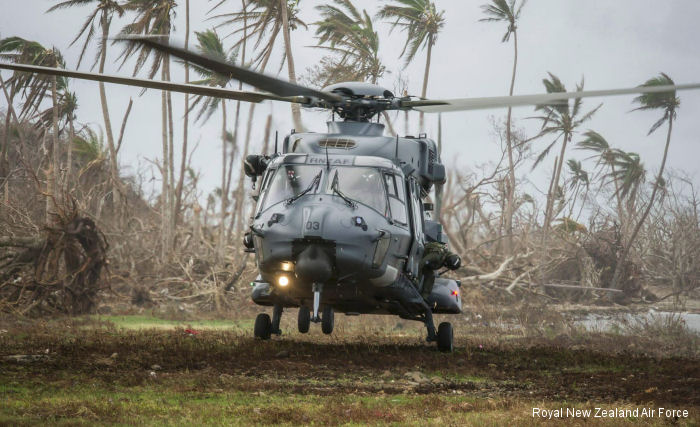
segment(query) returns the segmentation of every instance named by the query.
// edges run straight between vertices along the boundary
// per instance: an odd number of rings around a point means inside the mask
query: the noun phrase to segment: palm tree
[[[619,156],[625,154],[619,150],[613,149],[606,139],[600,134],[592,130],[589,130],[582,135],[586,138],[577,143],[577,149],[592,151],[594,156],[598,158],[597,165],[603,165],[611,170],[603,176],[603,185],[606,177],[611,179],[614,185],[614,196],[617,202],[618,218],[623,229],[625,217],[623,210],[622,197],[619,186],[618,174],[615,168],[615,164]]]
[[[673,123],[677,116],[677,110],[680,105],[680,100],[676,95],[676,91],[651,93],[642,94],[633,100],[640,105],[636,110],[642,111],[649,110],[662,110],[663,116],[653,124],[648,133],[648,136],[655,131],[665,123],[668,123],[667,136],[660,168],[653,186],[650,198],[639,220],[635,226],[626,244],[620,257],[617,262],[610,287],[616,289],[618,288],[624,266],[630,251],[639,232],[650,212],[652,208],[658,192],[659,188],[664,186],[665,182],[663,176],[672,134]],[[658,76],[648,80],[641,86],[650,87],[668,85],[674,85],[673,81],[666,73],[662,73]]]
[[[219,261],[223,260],[223,253],[225,246],[225,221],[228,204],[228,188],[230,184],[227,179],[227,165],[228,161],[227,146],[230,140],[227,130],[227,124],[226,103],[224,99],[215,97],[206,97],[201,95],[196,97],[192,104],[191,109],[201,104],[196,120],[207,120],[220,106],[222,113],[222,169],[221,220],[219,226],[219,236],[217,248],[217,256]],[[198,41],[197,49],[203,54],[231,64],[235,64],[238,53],[237,49],[227,51],[215,30],[208,30],[195,33]],[[195,65],[191,65],[194,71],[202,77],[202,79],[191,83],[220,87],[226,87],[231,81],[230,77],[215,73],[208,69]]]
[[[364,9],[361,14],[350,0],[334,0],[334,4],[315,7],[321,14],[322,20],[316,23],[317,48],[328,50],[332,55],[322,59],[321,65],[316,67],[312,77],[313,81],[320,87],[343,81],[368,81],[374,84],[382,77],[386,69],[379,57],[379,45],[380,39],[369,14]],[[382,114],[392,135],[395,134],[390,118],[384,111]]]
[[[288,74],[290,82],[295,83],[297,82],[296,74],[291,45],[291,40],[289,14],[289,7],[296,9],[300,0],[279,0],[280,18],[282,22],[284,43],[285,49],[285,54],[287,61]],[[296,103],[291,103],[290,105],[294,124],[296,129],[303,132],[304,128],[301,118],[301,113],[300,106]]]
[[[619,150],[615,150],[614,157],[611,168],[615,171],[610,173],[610,178],[618,182],[618,189],[616,190],[619,194],[621,199],[626,205],[626,209],[629,217],[635,210],[636,200],[640,188],[646,179],[646,171],[639,155],[633,152],[626,152]]]
[[[173,211],[175,218],[173,222],[176,224],[178,223],[182,204],[182,196],[187,165],[188,147],[189,121],[189,100],[190,95],[186,93],[184,96],[184,111],[185,109],[183,124],[183,140],[182,144],[180,168],[178,180],[175,190],[175,203]],[[190,0],[185,0],[185,49],[189,49],[190,23]],[[185,62],[185,83],[189,83],[190,79],[189,74],[189,64]]]
[[[567,146],[580,125],[589,120],[602,105],[602,104],[584,114],[581,113],[582,98],[576,98],[571,106],[568,101],[552,105],[541,105],[536,107],[536,111],[542,111],[544,115],[534,118],[542,121],[542,127],[538,137],[549,135],[554,135],[555,139],[541,152],[533,165],[533,169],[544,159],[558,142],[562,139],[561,151],[558,157],[553,177],[548,194],[543,229],[543,237],[545,241],[551,221],[555,195],[559,188],[560,176],[566,153]],[[559,78],[553,74],[549,73],[550,79],[544,78],[543,83],[548,93],[566,92],[566,88]],[[582,91],[584,87],[583,79],[577,86],[576,91]]]
[[[315,23],[317,27],[315,34],[318,38],[316,47],[330,51],[336,58],[332,68],[328,69],[329,73],[325,75],[319,85],[324,86],[344,80],[369,81],[375,85],[386,69],[379,57],[379,43],[380,39],[373,25],[372,19],[364,9],[361,14],[350,0],[334,0],[334,4],[321,5],[316,7],[323,19]]]
[[[174,136],[171,93],[162,90],[161,95],[162,112],[161,116],[163,161],[161,173],[163,178],[162,183],[161,205],[162,219],[162,241],[161,256],[164,258],[170,254],[174,240],[175,226],[174,222],[175,216],[173,212],[175,203],[173,188],[174,176],[174,157],[173,142]],[[122,5],[125,11],[135,12],[135,17],[131,24],[126,25],[121,31],[121,35],[138,34],[160,36],[164,42],[168,41],[172,28],[177,4],[175,0],[129,0]],[[170,64],[169,55],[137,43],[127,43],[120,56],[123,65],[132,56],[137,55],[136,63],[134,69],[134,76],[142,69],[152,54],[153,58],[148,74],[148,78],[153,78],[160,69],[161,80],[170,81]]]
[[[445,24],[444,11],[438,12],[435,3],[428,0],[395,0],[395,4],[384,5],[377,14],[379,18],[392,20],[392,30],[400,26],[406,33],[406,42],[400,56],[405,58],[405,66],[411,63],[420,49],[427,48],[426,61],[421,97],[426,98],[432,54],[432,49],[437,40],[437,36]],[[420,132],[424,132],[424,115],[421,111],[419,123]]]
[[[47,177],[47,189],[46,220],[48,224],[52,222],[55,209],[55,202],[60,186],[60,161],[61,155],[59,143],[58,102],[58,85],[59,79],[55,76],[43,76],[31,73],[23,73],[15,72],[8,81],[11,87],[10,104],[17,93],[21,91],[25,99],[21,115],[26,115],[37,111],[41,103],[50,90],[52,102],[52,122],[53,126],[52,139],[52,159]],[[0,40],[0,59],[15,62],[57,68],[65,68],[65,62],[61,53],[56,48],[48,49],[35,41],[29,41],[15,36]],[[9,143],[7,135],[2,156],[6,160]]]
[[[513,96],[518,59],[518,49],[517,24],[523,7],[527,0],[522,0],[516,9],[517,0],[492,0],[491,4],[486,4],[482,6],[482,10],[487,17],[479,20],[483,22],[498,22],[507,24],[507,30],[501,42],[508,42],[513,35],[514,57],[509,92],[509,96]],[[507,111],[506,132],[506,139],[509,171],[508,176],[509,183],[506,194],[505,225],[507,235],[505,240],[506,244],[506,254],[511,255],[513,248],[513,231],[512,224],[514,212],[514,204],[516,180],[515,179],[515,167],[512,152],[513,147],[512,138],[512,109],[510,106]]]
[[[299,12],[298,6],[299,0],[247,0],[239,12],[221,14],[214,17],[222,20],[216,27],[227,26],[232,26],[236,28],[229,34],[237,36],[239,40],[233,47],[237,47],[249,41],[253,41],[258,52],[252,60],[252,65],[258,68],[259,72],[264,72],[272,52],[275,48],[278,36],[282,33],[285,47],[283,61],[287,61],[289,81],[296,82],[296,76],[292,54],[290,32],[300,27],[308,27],[298,16]],[[303,130],[298,105],[293,104],[291,108],[295,127],[299,130]],[[221,1],[214,8],[221,6],[225,1]],[[255,104],[251,104],[251,111],[254,111]]]
[[[71,46],[80,40],[84,38],[77,66],[79,68],[89,45],[95,38],[97,26],[101,32],[101,37],[97,47],[98,51],[91,68],[99,63],[98,73],[104,73],[109,35],[111,23],[114,16],[121,17],[124,13],[124,7],[116,0],[64,0],[49,8],[47,12],[51,12],[74,7],[80,7],[91,5],[92,9],[73,41],[71,42]],[[120,197],[121,192],[117,154],[107,100],[104,82],[99,82],[100,101],[110,157],[110,169],[115,209],[115,214],[118,215],[117,210],[121,204]]]
[[[65,175],[63,179],[67,188],[71,187],[72,157],[73,145],[69,142],[75,139],[75,132],[74,123],[78,106],[77,94],[69,91],[68,83],[68,79],[64,77],[57,77],[57,104],[56,108],[60,131],[58,133],[64,132],[66,125],[69,129],[69,133],[68,144],[66,144],[66,160]],[[53,106],[37,113],[31,120],[35,121],[35,126],[47,129],[52,126],[54,117],[54,108]],[[59,125],[63,123],[62,127]]]
[[[569,189],[574,191],[571,201],[571,206],[569,212],[568,218],[573,218],[574,207],[575,207],[578,195],[582,187],[589,188],[590,184],[589,174],[583,167],[581,162],[574,159],[569,159],[567,162],[567,166],[571,175],[569,183]],[[585,194],[584,196],[584,203],[585,201]]]
[[[281,30],[285,33],[307,25],[298,18],[298,0],[290,0],[286,2],[278,0],[247,0],[242,2],[242,9],[238,12],[221,14],[213,17],[221,21],[216,27],[231,26],[235,28],[229,35],[236,36],[239,40],[234,44],[233,48],[243,47],[243,58],[245,58],[245,47],[248,42],[252,42],[254,47],[258,51],[250,63],[261,72],[265,71]],[[236,203],[232,220],[236,229],[242,222],[245,175],[241,169],[234,198]],[[249,109],[242,158],[247,155],[252,135],[253,122],[257,103],[251,103]],[[285,37],[285,48],[283,60],[288,59],[289,80],[296,81],[293,66],[289,67],[290,60],[286,56],[291,53],[291,48],[288,43],[288,37]],[[302,129],[300,116],[296,115],[293,105],[292,110],[295,126],[298,130]],[[235,145],[238,139],[238,125],[233,134]],[[213,8],[215,9],[226,2],[221,1]],[[286,3],[286,11],[282,6]]]

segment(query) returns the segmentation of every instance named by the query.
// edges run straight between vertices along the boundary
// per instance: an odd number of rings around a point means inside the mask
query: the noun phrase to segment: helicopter
[[[432,187],[446,183],[446,171],[435,142],[426,135],[395,137],[384,135],[384,125],[379,122],[381,112],[396,110],[435,113],[509,107],[567,104],[569,99],[700,89],[700,84],[649,86],[619,89],[492,97],[430,100],[407,96],[397,97],[391,91],[374,84],[359,82],[338,83],[319,90],[286,81],[196,53],[154,37],[130,37],[122,41],[141,44],[253,86],[260,91],[245,91],[101,74],[13,63],[0,63],[0,69],[60,76],[258,103],[266,100],[299,104],[303,107],[332,110],[326,133],[292,132],[284,138],[280,148],[277,140],[273,155],[248,155],[243,164],[246,175],[253,180],[255,209],[243,241],[246,252],[254,253],[259,274],[253,283],[252,300],[258,305],[272,307],[272,316],[262,312],[255,319],[254,337],[265,340],[281,333],[280,322],[284,309],[298,308],[298,331],[308,333],[311,323],[321,323],[322,333],[333,333],[335,311],[346,315],[385,314],[424,323],[427,331],[426,341],[436,343],[440,351],[453,352],[453,327],[448,321],[435,327],[433,314],[462,314],[461,281],[443,277],[444,272],[459,269],[462,260],[447,249],[448,239],[440,223],[431,217],[432,204],[427,201]]]

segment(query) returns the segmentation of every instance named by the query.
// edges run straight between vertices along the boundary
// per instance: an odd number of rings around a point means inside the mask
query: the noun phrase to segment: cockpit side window
[[[261,211],[264,210],[280,202],[293,197],[304,191],[314,182],[314,178],[324,169],[320,166],[290,164],[286,164],[279,167],[264,184],[263,190],[265,195]],[[317,188],[312,188],[307,194],[316,194]]]
[[[384,176],[387,192],[392,219],[397,223],[403,225],[407,225],[408,222],[407,217],[407,213],[404,198],[403,183],[400,177],[393,174],[387,173]]]

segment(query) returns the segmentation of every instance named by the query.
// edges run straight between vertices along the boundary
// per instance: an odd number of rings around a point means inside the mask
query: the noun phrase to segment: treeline
[[[146,188],[151,185],[141,169],[127,177],[118,164],[132,105],[115,115],[105,84],[98,85],[103,121],[100,126],[83,124],[79,117],[79,100],[68,79],[16,72],[0,83],[6,103],[0,137],[0,184],[2,191],[0,258],[0,309],[23,312],[48,311],[76,312],[93,310],[98,294],[89,290],[111,282],[115,294],[145,305],[156,299],[197,301],[206,308],[224,309],[238,283],[256,273],[239,243],[252,209],[239,160],[250,152],[255,122],[265,122],[265,145],[271,140],[272,116],[256,120],[256,105],[188,95],[161,94],[161,157],[152,163],[160,175],[160,192],[151,198]],[[517,127],[510,108],[493,126],[503,152],[500,159],[468,173],[452,171],[447,185],[435,191],[436,213],[447,229],[452,248],[464,257],[466,266],[458,273],[467,281],[508,294],[541,295],[546,298],[653,300],[670,295],[690,295],[700,283],[700,231],[695,192],[691,179],[668,173],[666,163],[680,102],[675,93],[656,93],[636,97],[637,109],[659,111],[659,120],[651,125],[649,133],[666,131],[661,164],[657,172],[648,174],[638,154],[618,149],[598,131],[585,127],[594,114],[603,114],[600,105],[586,106],[582,100],[535,108],[542,129],[532,136]],[[224,0],[210,4],[211,29],[190,34],[190,0],[58,0],[47,12],[60,14],[62,9],[79,8],[86,16],[69,48],[80,51],[76,68],[87,66],[102,73],[109,60],[142,77],[170,80],[173,59],[135,44],[111,42],[114,36],[138,34],[156,36],[167,42],[174,34],[184,40],[186,47],[231,63],[267,72],[286,69],[288,80],[321,86],[352,79],[377,83],[390,69],[380,56],[381,37],[394,30],[403,36],[402,67],[417,61],[425,62],[420,96],[428,97],[432,54],[449,19],[436,2],[427,0],[388,0],[377,3],[375,11],[359,10],[351,0],[335,0],[315,6],[321,19],[305,23],[300,0]],[[204,126],[212,116],[221,114],[221,186],[202,197],[198,173],[189,167],[193,151],[190,139],[194,126]],[[513,48],[513,64],[508,93],[517,89],[519,19],[528,11],[523,0],[493,0],[483,6],[483,25],[501,25],[505,33],[499,41]],[[1,60],[60,68],[67,66],[61,51],[15,36],[0,40]],[[297,75],[294,60],[294,32],[314,30],[323,58]],[[210,86],[243,88],[240,83],[196,66],[178,63],[185,71],[185,82]],[[544,204],[529,194],[524,177],[530,170],[550,164],[552,172]],[[547,93],[566,92],[564,83],[551,72],[542,81]],[[184,118],[173,119],[173,97],[184,97]],[[296,130],[305,129],[300,110],[294,103],[290,111]],[[650,86],[674,84],[668,75],[662,74],[642,83]],[[571,149],[588,153],[585,162],[570,158]],[[176,14],[185,14],[185,26],[175,31]],[[397,133],[391,116],[382,116],[391,134]],[[88,302],[66,303],[76,293],[86,296]],[[407,93],[407,84],[400,76],[396,84],[399,93]],[[419,132],[426,128],[422,113],[418,115]],[[405,112],[403,133],[408,134],[409,115]],[[648,286],[661,290],[662,296],[649,291]],[[442,148],[442,122],[437,141]]]

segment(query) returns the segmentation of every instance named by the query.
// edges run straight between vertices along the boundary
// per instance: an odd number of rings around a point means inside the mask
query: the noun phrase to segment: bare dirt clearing
[[[76,422],[129,423],[131,416],[143,417],[144,422],[167,423],[223,423],[237,416],[235,423],[307,423],[314,421],[325,424],[434,422],[465,424],[514,418],[524,425],[532,421],[531,407],[616,407],[659,406],[689,409],[693,418],[698,416],[700,405],[700,364],[696,358],[671,357],[662,358],[624,352],[605,352],[582,349],[563,338],[513,338],[490,343],[477,338],[458,338],[456,353],[446,355],[420,342],[420,337],[410,329],[383,335],[359,333],[350,328],[331,339],[318,333],[303,336],[295,333],[262,343],[241,330],[202,329],[186,332],[185,328],[128,330],[88,320],[4,326],[0,338],[0,393],[6,404],[0,408],[0,422]],[[663,418],[631,421],[662,422]],[[33,356],[22,360],[7,356]],[[203,402],[199,410],[195,402]]]

